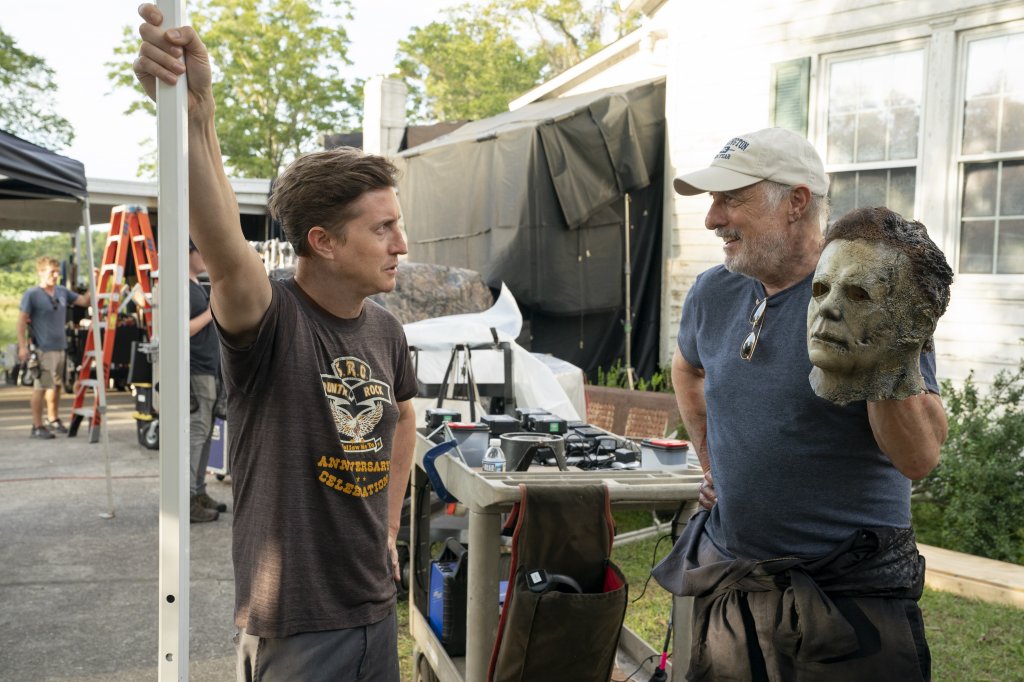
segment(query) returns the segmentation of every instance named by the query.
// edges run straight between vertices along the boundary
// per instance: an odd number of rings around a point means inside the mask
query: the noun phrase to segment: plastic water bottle
[[[486,472],[501,472],[505,471],[506,460],[500,445],[500,439],[494,438],[489,440],[489,446],[482,460],[482,470]]]

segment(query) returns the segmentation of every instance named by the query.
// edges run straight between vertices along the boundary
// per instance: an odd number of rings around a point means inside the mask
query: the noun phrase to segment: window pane
[[[1019,95],[1024,89],[1024,68],[1020,68],[1024,63],[1024,34],[1016,34],[1007,37],[1007,52],[1004,64],[1011,67],[1007,69],[1004,86],[1007,92],[1015,92]]]
[[[1019,156],[1024,150],[1024,32],[971,41],[968,45],[964,109],[963,154],[989,156],[988,162],[964,164],[960,248],[960,271],[968,273],[1024,274],[1024,161]],[[1002,154],[1002,160],[992,159],[992,154]]]
[[[1024,219],[1020,220],[1004,220],[1000,222],[999,231],[997,272],[1008,274],[1024,274]]]
[[[891,56],[861,60],[858,76],[860,83],[860,89],[861,95],[859,105],[861,109],[878,109],[884,107],[887,103],[887,96],[893,82],[892,77],[892,60]]]
[[[1004,162],[1002,169],[1000,204],[1000,215],[1005,217],[1012,216],[1024,216],[1024,162]]]
[[[916,167],[900,169],[836,173],[832,173],[829,193],[831,209],[832,223],[854,208],[863,207],[886,206],[909,219],[913,217],[916,182]]]
[[[967,84],[966,97],[970,99],[986,95],[991,95],[1000,93],[1004,61],[1005,37],[999,37],[990,39],[973,41],[969,44],[968,51]]]
[[[963,154],[973,154],[1024,151],[1024,32],[973,41],[968,45],[966,94],[964,108]]]
[[[963,273],[991,273],[993,269],[994,221],[978,221],[976,222],[963,222],[961,229],[961,244],[959,270]]]
[[[965,167],[963,210],[963,217],[986,217],[995,215],[997,178],[997,164],[970,164]]]
[[[853,161],[854,138],[856,130],[856,114],[850,114],[829,116],[828,147],[828,163],[848,163]]]
[[[865,162],[880,161],[885,159],[886,124],[883,115],[880,111],[863,112],[859,117],[857,124],[858,135],[857,140],[856,162]]]
[[[979,154],[987,152],[995,152],[997,147],[997,132],[999,99],[989,98],[988,99],[970,100],[965,104],[963,141],[963,154]]]
[[[1008,96],[1003,103],[1003,118],[1000,151],[1008,152],[1024,150],[1024,95],[1016,97]],[[1021,63],[1019,71],[1024,72],[1024,63]]]
[[[870,163],[888,160],[917,158],[923,76],[923,50],[834,62],[829,65],[829,84],[827,158],[829,164],[850,163]]]
[[[919,113],[917,107],[900,107],[892,111],[892,137],[890,141],[890,148],[889,159],[893,160],[906,159],[916,159],[918,152]]]
[[[829,192],[831,209],[831,216],[832,222],[856,207],[856,173],[850,172],[843,173],[832,173]]]
[[[916,181],[916,169],[912,168],[905,169],[895,169],[890,172],[890,179],[889,196],[887,204],[889,208],[909,219],[913,218],[914,210],[914,200]]]
[[[892,62],[887,71],[887,79],[891,85],[889,96],[889,106],[896,106],[919,105],[921,98],[921,85],[923,62],[923,52],[915,51],[893,55]]]
[[[857,74],[859,67],[859,62],[855,61],[839,62],[832,65],[829,95],[829,109],[830,119],[833,114],[849,113],[856,111],[859,105],[859,89],[860,79]]]
[[[866,207],[885,206],[887,195],[887,178],[888,172],[884,170],[878,171],[859,172],[859,182],[857,200],[857,207]]]

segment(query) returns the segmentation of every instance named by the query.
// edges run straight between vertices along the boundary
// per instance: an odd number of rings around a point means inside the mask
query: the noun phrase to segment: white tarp
[[[493,306],[486,311],[433,318],[404,325],[409,346],[417,348],[418,378],[427,384],[440,384],[450,360],[452,347],[459,344],[486,344],[494,342],[494,332],[500,341],[509,342],[512,349],[513,386],[516,406],[542,408],[567,420],[579,420],[585,411],[582,370],[566,363],[551,363],[527,351],[515,342],[522,328],[522,318],[514,297],[503,284],[501,294]],[[474,379],[479,384],[504,382],[504,358],[499,350],[472,350],[471,354]],[[422,399],[417,403],[423,410],[429,401]]]

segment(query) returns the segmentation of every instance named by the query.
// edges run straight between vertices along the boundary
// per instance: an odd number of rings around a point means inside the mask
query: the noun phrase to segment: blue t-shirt
[[[756,302],[766,295],[760,282],[718,266],[699,275],[684,304],[678,339],[680,353],[691,366],[705,370],[704,391],[707,408],[707,442],[718,501],[707,524],[707,533],[719,548],[739,558],[765,559],[790,555],[811,556],[827,553],[856,529],[869,526],[909,527],[911,483],[880,450],[870,428],[865,400],[840,407],[815,395],[807,378],[812,368],[806,348],[806,324],[813,274],[792,287],[769,297],[757,345],[751,361],[741,360],[739,348],[751,329],[749,319]],[[921,369],[927,388],[937,393],[934,353],[922,354]]]
[[[78,294],[60,285],[55,285],[53,297],[40,287],[32,287],[24,293],[19,308],[28,315],[31,327],[31,338],[37,349],[44,351],[66,350],[67,346],[65,327],[67,320],[67,307],[78,299]]]

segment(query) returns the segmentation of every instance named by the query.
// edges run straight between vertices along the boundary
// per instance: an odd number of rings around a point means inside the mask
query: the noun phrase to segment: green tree
[[[444,19],[414,29],[399,43],[397,72],[406,81],[410,94],[409,117],[413,121],[476,119],[507,111],[508,102],[542,81],[570,67],[636,27],[637,15],[621,11],[614,0],[493,0],[484,6],[466,4],[443,11]]]
[[[566,70],[637,27],[639,16],[622,8],[623,3],[612,0],[585,2],[581,0],[506,0],[519,19],[530,26],[539,40],[537,47],[546,57],[548,67],[546,77]]]
[[[59,151],[70,146],[74,138],[73,125],[54,110],[51,98],[57,89],[53,71],[42,58],[20,50],[12,36],[0,29],[0,129],[54,151]]]
[[[507,109],[509,98],[535,85],[545,62],[542,55],[530,52],[521,47],[514,34],[515,23],[509,15],[489,5],[479,16],[468,5],[447,11],[447,19],[414,29],[399,45],[399,71],[406,80],[411,96],[410,114],[413,120],[453,120],[483,118]]]
[[[196,4],[190,18],[210,52],[214,66],[214,93],[218,106],[218,132],[226,165],[238,176],[269,178],[298,155],[317,148],[321,134],[349,127],[361,118],[361,96],[340,76],[340,68],[351,63],[347,56],[349,39],[343,24],[352,18],[350,0],[202,0]],[[125,28],[126,44],[115,49],[115,60],[107,64],[109,77],[116,86],[135,88],[140,96],[125,113],[143,110],[155,113],[155,106],[140,92],[129,64],[135,57],[137,46],[133,28]]]

